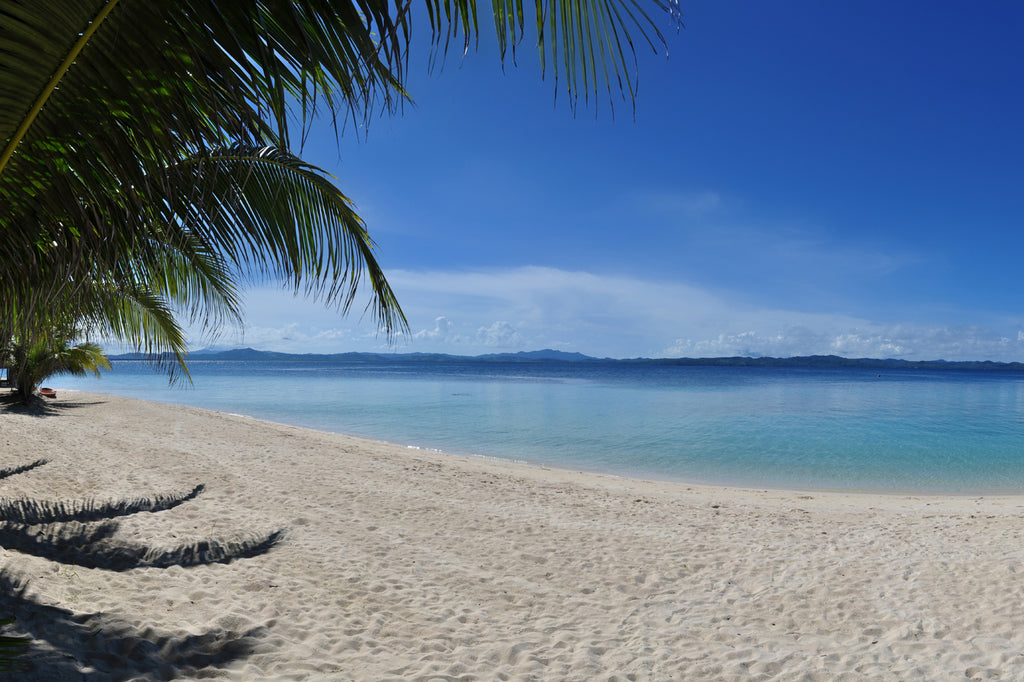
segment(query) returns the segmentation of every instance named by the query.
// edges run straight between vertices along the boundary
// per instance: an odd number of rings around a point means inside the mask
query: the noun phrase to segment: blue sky
[[[415,43],[408,86],[415,102],[396,117],[376,119],[367,130],[348,129],[337,145],[328,121],[317,126],[301,155],[330,171],[364,216],[412,329],[390,345],[357,310],[347,317],[269,286],[248,290],[245,334],[226,333],[217,344],[296,352],[395,351],[469,354],[554,348],[604,357],[837,354],[852,357],[1024,360],[1024,292],[1019,263],[1024,247],[1024,4],[928,2],[682,2],[685,30],[668,32],[669,58],[640,50],[637,106],[601,97],[573,112],[549,74],[543,81],[535,52],[526,44],[503,71],[488,28],[476,53],[450,55],[444,70],[429,73],[423,44]]]

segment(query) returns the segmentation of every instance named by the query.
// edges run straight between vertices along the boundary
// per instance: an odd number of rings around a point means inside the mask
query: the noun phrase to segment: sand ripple
[[[66,392],[47,416],[0,413],[0,469],[48,457],[51,463],[0,481],[0,496],[56,500],[171,495],[205,484],[202,495],[169,510],[119,518],[115,537],[131,543],[173,548],[216,536],[230,543],[286,530],[278,546],[264,554],[227,563],[114,571],[66,564],[11,550],[0,550],[7,575],[28,581],[21,616],[52,639],[36,641],[36,679],[167,679],[171,678],[357,680],[755,680],[1024,679],[1023,498],[892,496],[737,490],[638,481],[450,456],[187,408]]]

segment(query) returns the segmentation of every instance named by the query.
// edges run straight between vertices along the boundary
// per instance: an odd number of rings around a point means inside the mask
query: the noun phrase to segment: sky
[[[376,117],[367,128],[349,126],[338,141],[328,120],[317,121],[301,155],[334,175],[367,224],[381,262],[408,319],[410,331],[389,340],[357,306],[348,316],[269,284],[247,289],[245,330],[228,330],[216,340],[194,338],[194,346],[245,347],[288,352],[439,352],[466,355],[551,348],[601,357],[791,356],[812,354],[919,359],[1024,361],[1024,62],[1024,4],[866,1],[851,3],[682,0],[683,30],[662,19],[669,56],[638,43],[638,88],[635,104],[602,93],[574,109],[549,70],[544,79],[529,40],[503,68],[488,28],[475,51],[450,53],[443,69],[428,70],[425,22],[415,35],[407,85],[414,102],[397,115]]]

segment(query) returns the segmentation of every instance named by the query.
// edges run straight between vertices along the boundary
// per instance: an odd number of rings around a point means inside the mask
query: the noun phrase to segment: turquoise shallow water
[[[801,488],[913,492],[1024,493],[1024,372],[883,371],[878,370],[651,366],[611,364],[421,363],[337,364],[193,361],[194,388],[169,388],[166,379],[143,363],[121,361],[100,380],[55,377],[51,385],[202,407],[328,431],[342,432],[453,453],[483,455],[639,477],[768,488]]]

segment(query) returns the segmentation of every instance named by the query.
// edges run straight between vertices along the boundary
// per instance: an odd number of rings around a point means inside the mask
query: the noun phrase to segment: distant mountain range
[[[424,363],[461,362],[542,363],[589,363],[649,365],[703,366],[842,368],[849,367],[888,369],[919,369],[1024,371],[1024,363],[1016,362],[970,361],[915,361],[895,359],[848,358],[832,355],[819,355],[782,358],[764,357],[670,358],[639,358],[627,359],[597,358],[581,354],[548,349],[535,351],[467,356],[427,353],[366,353],[358,352],[327,354],[290,354],[244,348],[224,351],[202,350],[192,352],[189,358],[197,360],[232,361],[271,361],[275,362],[334,363],[345,362],[358,363],[417,362]],[[148,360],[145,354],[132,353],[110,356],[111,360]]]

